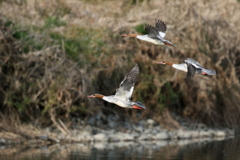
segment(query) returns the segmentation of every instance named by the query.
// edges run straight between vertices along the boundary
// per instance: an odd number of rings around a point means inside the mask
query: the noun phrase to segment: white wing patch
[[[159,30],[159,34],[163,39],[165,37],[165,33],[160,31]]]
[[[127,98],[130,99],[132,95],[134,89],[134,85],[130,90],[127,95]]]
[[[155,27],[159,33],[159,36],[160,34],[161,38],[164,38],[165,37],[165,33],[167,29],[167,28],[164,22],[160,20],[156,20],[158,19],[154,20],[156,21]]]
[[[185,72],[188,72],[187,67],[188,66],[184,63],[180,64],[173,64],[172,67]]]
[[[134,88],[135,87],[131,87],[130,91],[124,90],[124,88],[123,87],[119,87],[116,92],[115,96],[113,97],[124,101],[129,101],[130,97],[131,98]]]

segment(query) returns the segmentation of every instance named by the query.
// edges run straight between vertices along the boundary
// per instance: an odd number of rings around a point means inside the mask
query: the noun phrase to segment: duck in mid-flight
[[[99,94],[94,94],[87,97],[93,97],[100,98],[108,102],[113,103],[121,107],[126,108],[145,109],[147,108],[140,102],[134,102],[130,100],[131,96],[133,92],[135,83],[137,79],[137,77],[139,73],[139,68],[137,64],[136,64],[132,70],[127,74],[120,84],[120,86],[116,91],[115,95],[106,96]]]
[[[185,63],[179,64],[175,64],[171,62],[167,61],[157,62],[159,64],[166,64],[172,66],[172,67],[182,71],[187,72],[186,78],[192,78],[195,74],[195,73],[199,74],[210,75],[216,75],[216,72],[212,70],[204,68],[196,61],[194,59],[188,58],[185,61]]]
[[[146,25],[145,28],[147,34],[145,35],[129,34],[123,34],[122,36],[128,37],[132,37],[145,41],[150,42],[156,45],[166,45],[175,46],[174,44],[169,41],[165,39],[164,38],[166,33],[167,28],[164,22],[160,20],[156,20],[156,22],[155,27],[154,27],[150,25]]]

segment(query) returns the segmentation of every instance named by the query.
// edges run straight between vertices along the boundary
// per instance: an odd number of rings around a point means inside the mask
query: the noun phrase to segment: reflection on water
[[[0,146],[0,160],[10,160],[14,159],[21,160],[59,160],[63,159],[70,160],[85,160],[89,159],[94,160],[133,160],[138,159],[147,160],[151,159],[172,160],[240,160],[240,141],[239,137],[234,139],[225,140],[217,141],[191,141],[187,140],[183,141],[159,141],[137,142],[128,142],[106,143],[78,144],[58,144],[47,146],[36,146],[38,147],[30,146]]]

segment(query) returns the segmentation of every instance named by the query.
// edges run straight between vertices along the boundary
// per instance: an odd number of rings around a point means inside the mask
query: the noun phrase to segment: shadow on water
[[[93,159],[102,160],[133,160],[138,159],[147,160],[151,159],[172,160],[230,160],[240,159],[240,137],[234,139],[220,140],[211,141],[209,140],[201,140],[193,141],[189,140],[173,141],[161,141],[127,142],[103,143],[105,142],[82,144],[57,144],[49,146],[5,146],[0,146],[0,159],[8,160],[12,159],[25,160],[43,160],[63,159],[70,160],[89,160],[87,159],[95,160]]]

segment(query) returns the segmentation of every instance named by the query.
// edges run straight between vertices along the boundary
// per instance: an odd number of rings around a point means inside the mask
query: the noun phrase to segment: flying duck
[[[171,62],[167,61],[157,62],[159,64],[166,64],[172,66],[172,67],[182,71],[187,72],[186,78],[192,78],[195,74],[195,73],[199,74],[210,75],[216,75],[216,72],[212,70],[204,68],[196,61],[194,59],[188,58],[185,61],[185,63],[179,64],[175,64]]]
[[[147,34],[145,35],[129,34],[123,34],[122,36],[128,37],[132,37],[145,41],[150,42],[156,45],[166,45],[175,46],[174,44],[169,41],[165,39],[164,39],[167,28],[164,22],[160,20],[156,20],[156,22],[155,27],[154,27],[150,25],[145,25],[145,29]]]
[[[146,107],[140,102],[139,101],[135,102],[131,101],[130,99],[133,92],[135,83],[137,79],[137,77],[139,73],[139,68],[137,64],[133,67],[133,68],[125,77],[120,84],[119,88],[116,91],[115,95],[106,96],[99,94],[94,94],[87,97],[91,97],[100,98],[110,103],[113,103],[121,107],[126,108],[142,109],[146,109]]]

